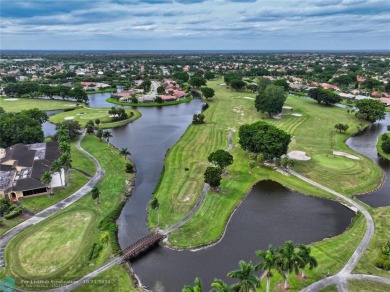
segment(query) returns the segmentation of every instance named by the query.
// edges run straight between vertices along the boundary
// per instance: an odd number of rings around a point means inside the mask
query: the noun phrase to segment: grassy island
[[[192,95],[188,96],[188,97],[174,101],[169,101],[161,103],[154,102],[140,103],[136,103],[120,101],[114,98],[110,98],[106,99],[106,101],[114,104],[129,106],[138,107],[147,107],[164,106],[175,105],[188,102],[192,100],[193,98],[193,96]]]
[[[101,123],[100,122],[99,127],[104,129],[109,128],[113,128],[125,125],[132,122],[137,119],[141,117],[141,113],[139,111],[132,109],[127,109],[126,112],[130,118],[124,120],[118,121],[113,122],[108,113],[109,108],[98,108],[82,107],[69,111],[65,111],[57,114],[49,118],[49,121],[53,123],[58,123],[68,119],[77,120],[84,128],[89,120],[93,120],[100,119]]]

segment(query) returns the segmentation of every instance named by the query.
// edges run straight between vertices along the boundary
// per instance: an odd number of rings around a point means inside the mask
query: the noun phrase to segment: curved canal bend
[[[390,113],[386,113],[386,116],[384,120],[376,122],[368,127],[359,135],[350,138],[345,142],[350,148],[359,153],[369,158],[381,167],[385,175],[384,179],[383,184],[380,189],[377,190],[368,194],[355,196],[360,200],[368,205],[373,207],[388,206],[390,205],[390,161],[389,161],[378,156],[376,146],[379,135],[387,132],[387,125],[390,125]]]
[[[342,233],[350,223],[354,213],[336,202],[301,195],[285,188],[276,182],[264,181],[256,184],[233,215],[223,238],[217,245],[194,252],[190,251],[176,251],[159,246],[132,263],[133,268],[143,285],[154,291],[180,291],[184,284],[192,284],[196,275],[201,278],[205,287],[209,287],[210,282],[216,277],[228,281],[226,273],[237,268],[239,259],[257,261],[254,252],[259,249],[266,249],[269,244],[280,245],[287,239],[306,244]],[[142,113],[142,118],[124,127],[112,129],[113,138],[109,141],[119,148],[127,147],[132,154],[131,158],[137,166],[137,178],[133,194],[125,206],[119,219],[119,239],[121,246],[125,247],[149,233],[146,224],[146,206],[159,179],[166,151],[179,139],[190,123],[194,113],[199,113],[202,105],[200,100],[195,99],[189,103],[159,108],[138,108]],[[105,93],[90,99],[90,107],[110,107],[113,105],[105,102]]]

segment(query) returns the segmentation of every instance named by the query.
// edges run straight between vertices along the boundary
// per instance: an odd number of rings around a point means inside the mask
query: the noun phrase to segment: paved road
[[[156,81],[151,81],[152,85],[152,91],[148,94],[143,95],[141,99],[142,101],[146,100],[147,101],[154,100],[156,98],[157,94],[157,89],[160,85],[160,83]]]
[[[348,278],[352,276],[351,273],[354,269],[366,250],[374,234],[374,223],[372,218],[368,211],[358,203],[351,199],[322,185],[307,178],[290,169],[286,170],[291,174],[305,181],[310,184],[326,191],[342,199],[350,204],[363,214],[366,220],[366,231],[361,241],[351,257],[345,265],[340,272],[333,276],[325,278],[313,284],[302,290],[303,291],[318,291],[323,288],[327,286],[332,284],[336,284],[339,291],[348,291],[348,287],[347,282]]]
[[[11,239],[24,230],[33,225],[45,219],[72,204],[90,192],[93,187],[103,178],[104,172],[101,167],[98,161],[91,155],[80,147],[80,141],[84,138],[85,134],[81,135],[76,144],[76,147],[93,161],[96,166],[96,172],[94,176],[90,180],[90,181],[77,191],[68,197],[61,201],[45,209],[38,213],[34,216],[19,224],[12,228],[2,235],[0,237],[0,267],[5,267],[4,256],[5,248]]]

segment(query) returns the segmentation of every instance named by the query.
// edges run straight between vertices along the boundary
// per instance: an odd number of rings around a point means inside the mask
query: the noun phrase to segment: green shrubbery
[[[388,134],[384,134],[382,137],[382,143],[381,148],[386,154],[390,154],[390,136]]]
[[[390,270],[390,240],[389,240],[384,244],[383,244],[381,248],[381,252],[376,261],[375,265],[379,268],[386,270]]]
[[[121,202],[117,207],[103,218],[100,222],[98,228],[103,231],[107,231],[109,234],[110,242],[112,250],[112,253],[116,255],[120,255],[122,251],[120,247],[117,239],[118,227],[116,223],[117,218],[119,217],[125,203],[126,202]]]

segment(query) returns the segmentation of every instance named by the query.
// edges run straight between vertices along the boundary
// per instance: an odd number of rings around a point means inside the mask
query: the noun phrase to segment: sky
[[[0,49],[38,50],[390,50],[390,0],[203,0],[42,0],[0,0]]]

